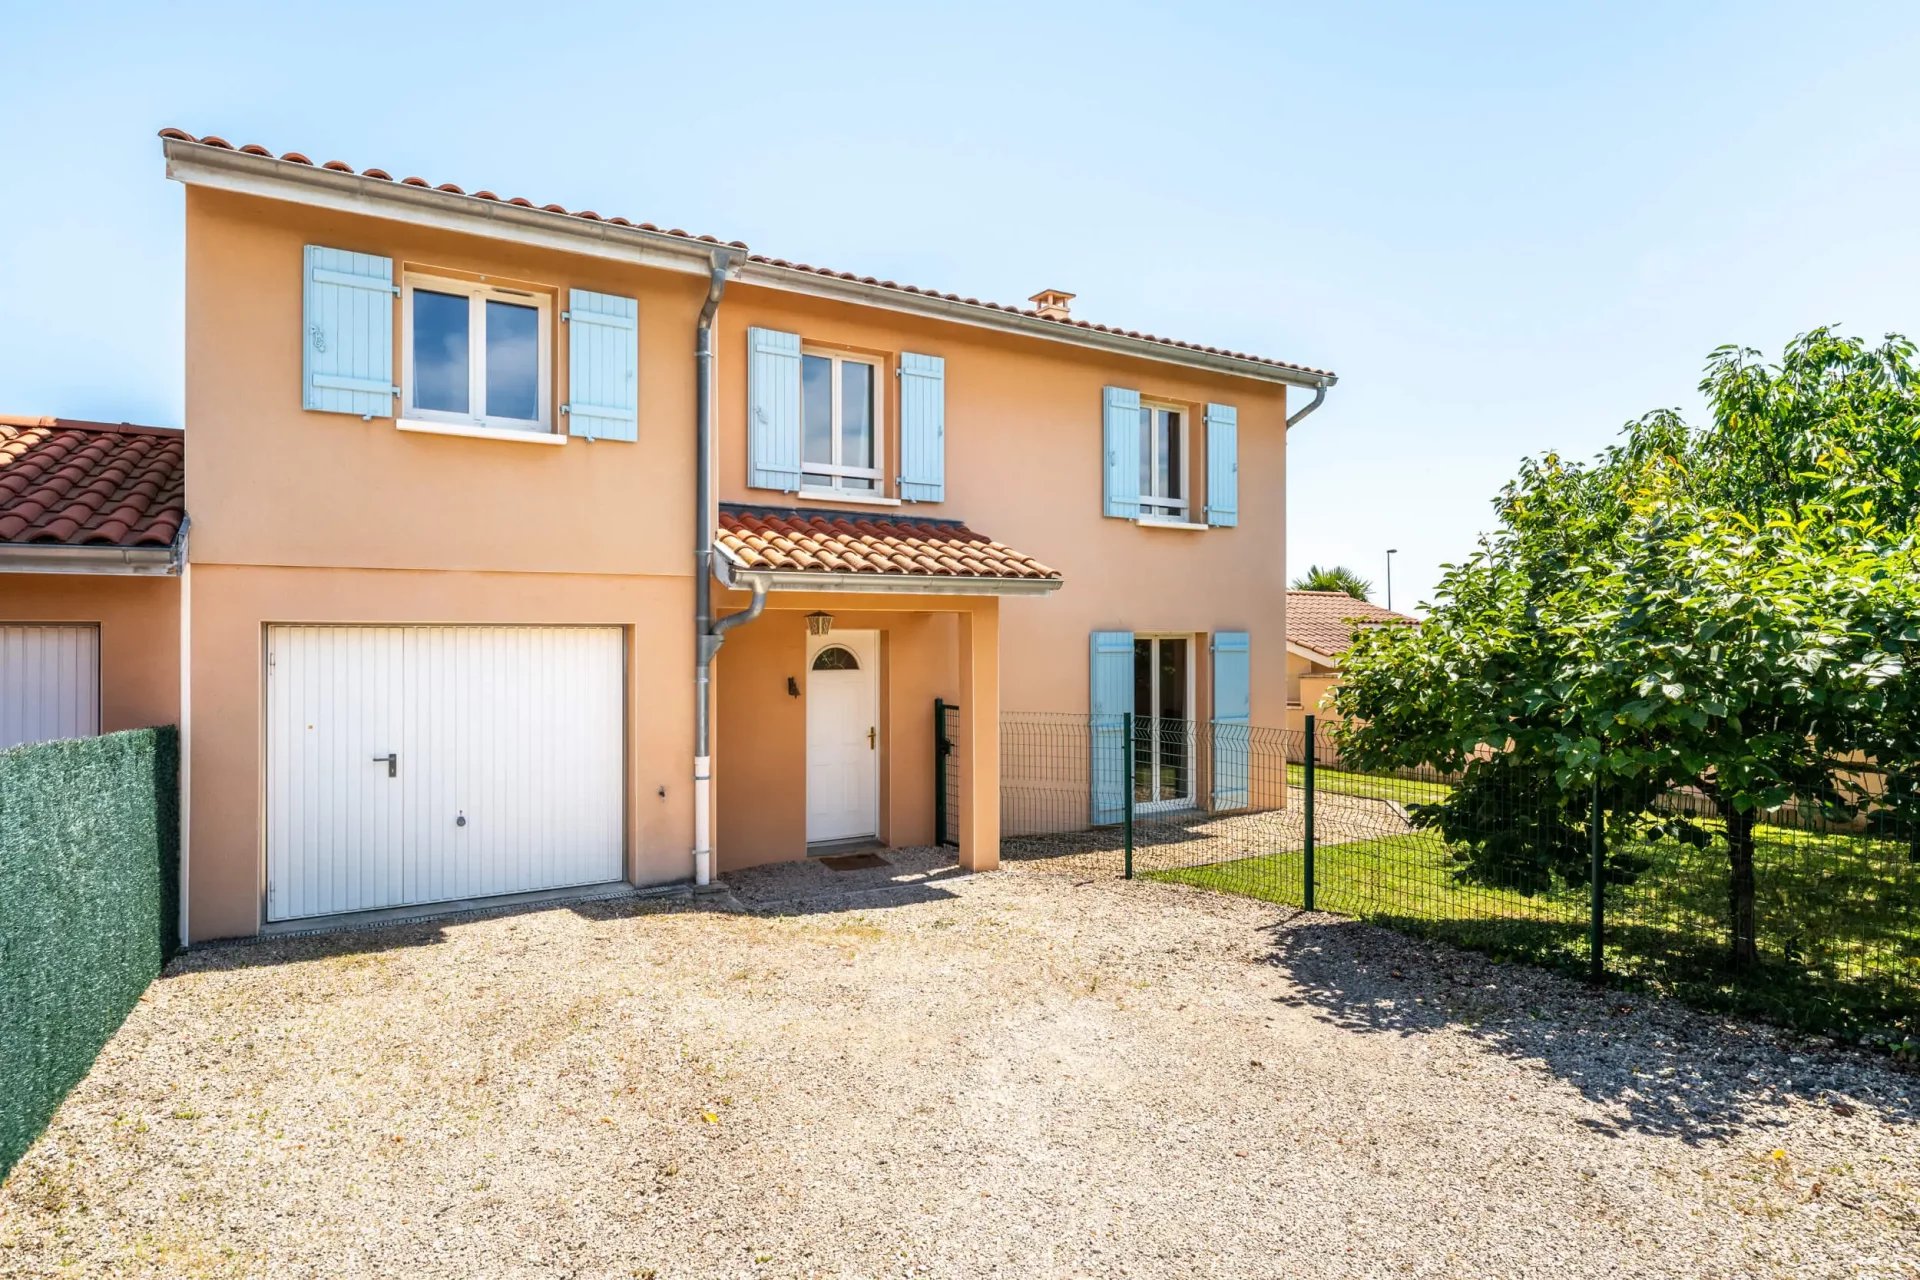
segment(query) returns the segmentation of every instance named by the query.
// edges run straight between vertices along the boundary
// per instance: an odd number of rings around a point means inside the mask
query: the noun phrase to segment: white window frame
[[[1151,705],[1148,709],[1134,708],[1137,740],[1144,724],[1151,745],[1149,770],[1155,793],[1159,790],[1163,739],[1158,712],[1161,688],[1161,665],[1159,661],[1159,644],[1171,640],[1184,641],[1187,647],[1184,730],[1182,734],[1186,751],[1187,795],[1135,801],[1135,811],[1145,813],[1187,809],[1195,806],[1198,784],[1196,713],[1198,636],[1192,633],[1135,633],[1135,642],[1147,641],[1152,643],[1150,693]],[[1128,786],[1133,785],[1137,745],[1130,744]]]
[[[543,292],[409,271],[402,278],[402,419],[416,422],[450,424],[483,430],[519,433],[553,433],[552,361],[553,357],[552,298]],[[485,305],[490,300],[535,308],[538,316],[537,419],[523,419],[473,412],[464,413],[416,407],[414,397],[414,295],[416,288],[436,293],[466,296],[469,301],[469,407],[485,405],[486,377]]]
[[[1164,412],[1177,415],[1180,447],[1179,472],[1180,497],[1174,498],[1149,492],[1144,476],[1139,499],[1139,521],[1146,523],[1186,524],[1191,506],[1191,412],[1189,406],[1174,402],[1153,400],[1142,397],[1140,431],[1144,447],[1150,447],[1155,413]],[[1157,464],[1157,450],[1153,450],[1152,480],[1158,485],[1163,479]]]
[[[802,345],[802,387],[800,421],[801,494],[870,501],[886,498],[885,445],[886,361],[883,357]],[[849,363],[866,365],[873,371],[873,465],[869,467],[848,466],[839,461],[842,451],[842,365]],[[804,381],[804,360],[808,356],[830,360],[832,464],[809,462],[806,457],[806,431]],[[848,489],[841,484],[843,477],[871,478],[874,482],[872,489]]]

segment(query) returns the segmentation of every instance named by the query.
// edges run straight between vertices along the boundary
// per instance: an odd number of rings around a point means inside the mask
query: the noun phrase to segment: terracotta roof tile
[[[1341,592],[1289,590],[1287,597],[1286,633],[1289,642],[1330,658],[1337,658],[1351,646],[1355,632],[1363,627],[1386,625],[1417,625],[1417,620]]]
[[[751,252],[747,258],[757,264],[840,279],[951,302],[1016,314],[1067,327],[1124,336],[1178,349],[1216,355],[1320,377],[1335,377],[1330,371],[1263,356],[1169,338],[1080,319],[1044,315],[1036,308],[1006,304],[812,265]],[[611,222],[674,237],[719,245],[724,242],[712,235],[694,235],[678,227],[665,230],[650,222],[630,222],[622,218],[607,218],[593,211],[577,211],[552,203],[538,206],[517,196],[507,203],[591,221]],[[172,127],[159,130],[160,138],[235,151],[233,145],[213,135],[198,137]],[[418,177],[407,177],[401,183],[467,198],[498,200],[489,190],[468,195],[457,184],[445,183],[435,186]],[[388,172],[374,168],[357,170],[338,160],[326,162],[325,169],[391,181]],[[288,152],[277,157],[284,162],[311,166],[315,163],[302,153]],[[247,154],[271,158],[273,153],[255,143],[236,149]],[[730,248],[748,249],[744,241],[724,241]]]
[[[878,517],[852,512],[785,509],[722,503],[715,543],[743,568],[775,571],[978,578],[1042,581],[1061,579],[1060,573],[953,520],[924,519],[911,516]]]
[[[0,543],[85,546],[162,547],[173,545],[184,519],[184,432],[172,429],[60,419],[0,415]]]

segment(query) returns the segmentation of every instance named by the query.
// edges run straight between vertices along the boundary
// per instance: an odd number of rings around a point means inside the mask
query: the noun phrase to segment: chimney
[[[1042,318],[1051,320],[1064,321],[1070,318],[1070,302],[1077,295],[1056,289],[1045,289],[1030,298]]]

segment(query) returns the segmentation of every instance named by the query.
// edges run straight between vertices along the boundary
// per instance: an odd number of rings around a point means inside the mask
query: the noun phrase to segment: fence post
[[[1303,821],[1304,825],[1303,874],[1304,883],[1303,902],[1304,910],[1315,910],[1315,759],[1317,752],[1316,716],[1308,713],[1305,717],[1305,753],[1303,769]]]
[[[1133,877],[1135,787],[1133,783],[1133,764],[1136,747],[1134,739],[1134,712],[1128,711],[1123,713],[1123,735],[1125,746],[1123,785],[1125,798],[1124,837],[1124,878],[1130,881]]]
[[[1590,949],[1589,978],[1593,983],[1604,982],[1604,831],[1600,781],[1597,771],[1592,786],[1590,822]]]
[[[935,834],[934,847],[945,845],[946,817],[946,768],[945,763],[946,755],[944,729],[946,706],[944,699],[936,697],[934,704],[934,749],[933,754]]]

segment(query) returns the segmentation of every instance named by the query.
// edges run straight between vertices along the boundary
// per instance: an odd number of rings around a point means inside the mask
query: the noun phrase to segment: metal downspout
[[[1297,412],[1289,416],[1285,422],[1285,427],[1290,428],[1320,407],[1326,397],[1328,387],[1324,383],[1317,386],[1312,400]]]
[[[701,887],[711,882],[710,790],[711,786],[710,730],[710,668],[727,628],[714,626],[712,615],[713,533],[712,455],[713,451],[712,362],[712,326],[733,260],[731,251],[717,250],[711,260],[709,287],[696,326],[696,533],[695,566],[696,620],[694,804],[694,880]]]

